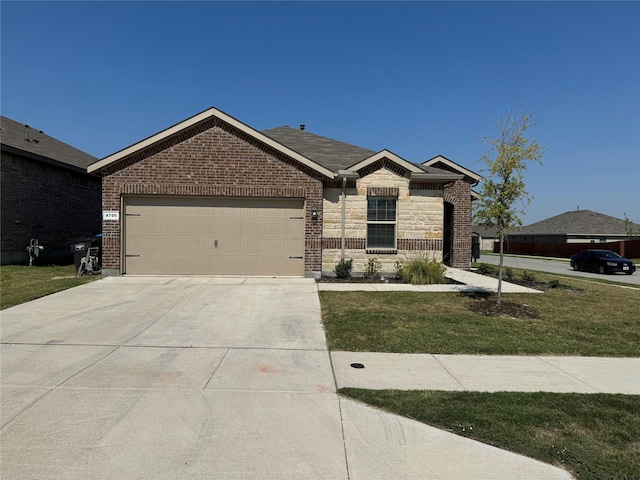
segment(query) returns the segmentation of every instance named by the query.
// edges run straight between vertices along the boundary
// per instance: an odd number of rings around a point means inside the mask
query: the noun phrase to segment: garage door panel
[[[252,275],[279,275],[298,276],[304,267],[302,258],[263,257],[258,267],[252,259],[242,256],[230,256],[220,259],[209,257],[196,258],[182,255],[169,258],[153,255],[146,255],[145,258],[139,257],[131,257],[127,259],[128,268],[138,274],[155,275],[250,275],[237,272],[250,270]],[[215,268],[215,273],[210,272]]]
[[[231,275],[302,275],[304,271],[304,204],[302,199],[243,199],[168,197],[130,197],[125,200],[126,217],[125,232],[125,272],[132,274],[208,274]]]

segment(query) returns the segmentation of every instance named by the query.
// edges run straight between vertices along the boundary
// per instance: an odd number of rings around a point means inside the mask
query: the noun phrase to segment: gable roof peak
[[[213,118],[225,123],[235,128],[265,145],[269,146],[317,172],[329,178],[334,178],[335,173],[306,156],[271,138],[216,108],[212,107],[146,138],[126,148],[112,154],[93,164],[88,167],[89,172],[100,170],[161,142],[173,137],[191,128],[204,123]]]
[[[422,165],[443,168],[447,170],[462,174],[466,178],[469,183],[477,184],[481,181],[482,177],[478,174],[441,155],[439,155],[422,163]]]

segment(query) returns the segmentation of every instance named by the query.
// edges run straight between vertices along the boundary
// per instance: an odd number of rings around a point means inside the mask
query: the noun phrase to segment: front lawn
[[[384,292],[320,292],[323,320],[330,350],[412,353],[520,355],[562,355],[636,357],[640,356],[640,291],[609,284],[560,277],[536,272],[536,278],[543,281],[559,280],[561,286],[570,288],[553,288],[542,294],[503,294],[503,301],[520,303],[536,309],[541,314],[539,319],[520,319],[496,316],[488,317],[469,311],[467,303],[487,301],[480,295],[445,293]]]
[[[424,391],[365,390],[345,388],[340,390],[341,394],[430,425],[504,449],[522,454],[565,469],[580,480],[595,480],[614,479],[625,480],[640,479],[640,396],[597,394],[571,394],[504,392],[495,393]]]
[[[333,350],[411,353],[520,355],[558,355],[640,357],[640,290],[576,278],[568,278],[535,272],[536,280],[561,283],[542,294],[503,294],[503,301],[524,304],[537,310],[541,317],[536,319],[520,319],[476,314],[467,308],[469,302],[486,302],[486,296],[449,293],[369,292],[320,292],[323,319],[329,347]],[[629,395],[502,392],[381,391],[344,388],[339,393],[406,417],[564,468],[580,480],[640,480],[640,396]]]
[[[36,266],[32,267],[22,266],[0,266],[0,309],[11,307],[47,295],[93,281],[102,277],[98,276],[84,276],[76,279],[76,272],[74,264],[67,266]]]

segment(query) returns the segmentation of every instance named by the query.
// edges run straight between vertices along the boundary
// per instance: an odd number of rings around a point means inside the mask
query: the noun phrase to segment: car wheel
[[[573,266],[573,270],[575,271],[579,271],[580,270],[579,265],[578,261],[577,263],[576,261]]]
[[[605,269],[604,266],[599,266],[598,269],[598,273],[603,274],[605,273]]]

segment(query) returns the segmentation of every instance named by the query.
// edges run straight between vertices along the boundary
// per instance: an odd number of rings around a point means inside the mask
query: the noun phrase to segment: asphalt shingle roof
[[[367,149],[287,126],[283,126],[263,131],[261,133],[298,153],[335,172],[347,169],[373,155],[378,152]],[[437,174],[451,174],[446,170],[427,166],[411,162],[426,173]]]
[[[590,235],[597,234],[611,234],[622,235],[626,234],[625,225],[625,221],[617,218],[602,214],[589,210],[577,210],[567,212],[529,225],[522,228],[517,234],[586,234]],[[635,229],[640,229],[640,224],[633,224]]]
[[[472,228],[472,233],[475,233],[485,238],[493,238],[497,237],[497,234],[495,228],[489,228],[477,225],[472,225],[471,230]]]
[[[287,147],[325,167],[335,172],[346,168],[367,158],[376,153],[374,151],[352,145],[288,126],[283,126],[263,131],[261,133]]]
[[[1,116],[0,131],[0,138],[1,144],[25,152],[31,156],[34,156],[52,160],[75,167],[85,170],[88,165],[97,161],[98,159],[65,143],[50,136],[35,128],[28,127],[24,124],[13,120],[5,116]]]

